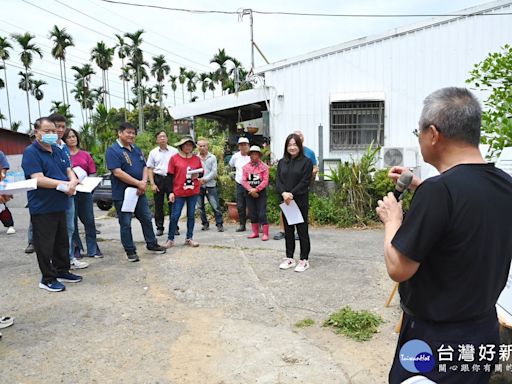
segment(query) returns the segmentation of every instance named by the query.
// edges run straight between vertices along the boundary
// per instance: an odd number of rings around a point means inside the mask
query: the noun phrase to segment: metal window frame
[[[330,151],[345,150],[353,150],[366,149],[373,140],[375,145],[383,145],[384,141],[384,122],[385,104],[384,100],[374,100],[353,100],[331,101],[329,107],[329,115],[330,119],[329,126],[329,130],[330,136],[329,141]],[[374,115],[377,114],[377,122],[372,123],[365,123],[360,121],[360,117],[366,115]],[[349,141],[349,143],[334,143],[336,136],[342,136],[345,135],[345,139],[341,138],[341,141]],[[341,122],[334,122],[337,116],[343,116],[344,114],[347,121]],[[362,128],[363,125],[368,125],[371,124],[375,125],[375,127],[366,128]],[[374,137],[367,142],[366,137]],[[369,132],[369,135],[363,135],[362,132]]]

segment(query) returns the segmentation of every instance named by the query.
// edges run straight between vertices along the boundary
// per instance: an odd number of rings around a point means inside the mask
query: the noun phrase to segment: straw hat
[[[187,135],[188,136],[184,136],[179,142],[175,143],[176,148],[177,147],[181,147],[184,143],[189,142],[191,142],[195,148],[196,146],[196,144],[193,138],[192,137]]]

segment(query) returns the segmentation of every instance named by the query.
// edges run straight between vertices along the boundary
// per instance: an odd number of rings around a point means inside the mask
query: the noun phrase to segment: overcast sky
[[[35,79],[44,79],[48,84],[43,89],[45,96],[41,104],[42,115],[48,114],[52,100],[61,100],[59,65],[50,55],[52,43],[48,38],[49,31],[56,25],[60,28],[65,27],[74,39],[75,45],[67,50],[68,81],[73,82],[72,65],[82,65],[90,60],[90,51],[101,39],[109,46],[114,46],[117,41],[114,35],[144,29],[142,48],[145,54],[145,60],[151,65],[152,57],[161,54],[165,55],[173,74],[178,74],[180,65],[198,72],[211,71],[216,67],[208,63],[219,48],[225,48],[227,53],[241,60],[246,68],[250,68],[250,34],[249,19],[246,15],[240,22],[238,15],[188,13],[112,4],[99,0],[0,0],[0,36],[28,32],[36,36],[35,43],[42,48],[44,56],[42,60],[35,56],[32,69]],[[254,14],[254,39],[270,62],[288,58],[364,36],[383,33],[394,27],[412,24],[427,18],[423,17],[393,18],[336,18]],[[266,0],[248,1],[226,0],[222,1],[196,0],[181,1],[147,0],[126,0],[126,2],[202,10],[236,11],[245,8],[261,11],[271,11],[358,14],[444,14],[487,3],[479,0],[402,0],[386,1],[364,0],[295,0],[273,1]],[[28,131],[28,120],[25,93],[18,89],[19,71],[19,50],[15,43],[11,41],[14,48],[7,66],[13,121],[22,121],[21,131]],[[110,85],[113,107],[120,107],[123,103],[120,75],[120,60],[116,59],[110,73]],[[69,95],[76,128],[82,124],[79,106]],[[0,107],[3,114],[8,116],[5,89],[0,91]],[[31,96],[32,121],[38,117],[37,101]],[[94,65],[97,74],[93,79],[93,87],[101,85],[101,71]],[[168,98],[165,103],[168,107],[173,105],[172,89],[167,84]],[[256,52],[255,63],[257,67],[266,63]],[[178,87],[177,102],[181,103],[181,94]],[[74,87],[68,84],[69,91]]]

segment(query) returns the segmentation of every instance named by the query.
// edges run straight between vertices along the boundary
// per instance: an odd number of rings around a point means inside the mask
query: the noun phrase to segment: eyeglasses
[[[414,136],[419,137],[420,131],[421,130],[418,130],[417,128],[412,131],[413,135],[416,135]],[[434,125],[434,126],[439,133],[441,133],[441,131],[438,127]]]

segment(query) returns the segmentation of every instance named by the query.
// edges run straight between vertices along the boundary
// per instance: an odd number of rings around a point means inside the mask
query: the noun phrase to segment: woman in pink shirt
[[[267,199],[266,190],[269,180],[269,175],[268,166],[261,161],[261,149],[257,146],[251,146],[249,152],[250,158],[250,162],[243,167],[242,185],[246,191],[246,199],[252,226],[252,234],[247,238],[259,238],[259,225],[262,225],[263,232],[262,241],[267,241],[269,238],[269,226],[266,213],[266,205]]]
[[[85,229],[87,252],[87,256],[99,258],[103,256],[97,244],[95,222],[94,218],[92,193],[77,192],[74,198],[75,202],[75,230],[73,236],[74,243],[77,248],[77,252],[75,252],[75,257],[79,256],[80,250],[83,250],[83,245],[79,236],[77,221],[77,216],[83,224]],[[71,162],[73,168],[78,166],[84,170],[88,176],[96,176],[96,166],[90,154],[85,151],[80,149],[80,140],[78,132],[70,127],[65,132],[62,139],[68,147],[71,155]]]

